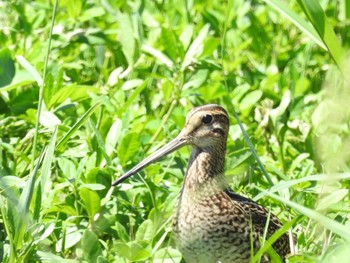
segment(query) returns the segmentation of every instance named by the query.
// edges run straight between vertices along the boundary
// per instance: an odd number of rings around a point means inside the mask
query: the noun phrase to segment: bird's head
[[[229,120],[227,112],[221,106],[214,104],[209,104],[192,109],[187,116],[185,126],[177,137],[164,146],[139,163],[126,173],[115,181],[112,185],[115,186],[119,184],[126,179],[139,171],[151,163],[156,161],[166,155],[185,145],[191,145],[199,149],[207,149],[214,148],[219,145],[225,145],[227,139],[229,128]]]

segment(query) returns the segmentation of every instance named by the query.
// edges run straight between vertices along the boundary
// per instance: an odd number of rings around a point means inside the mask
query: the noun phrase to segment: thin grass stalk
[[[277,195],[258,187],[256,187],[257,189],[265,194],[270,197],[292,208],[300,213],[317,222],[344,239],[345,240],[349,242],[350,242],[350,231],[347,227],[340,223],[327,217],[324,215],[314,210],[289,200],[283,198]]]
[[[267,172],[258,155],[255,149],[253,144],[250,139],[248,134],[243,126],[242,122],[241,122],[239,117],[234,107],[232,107],[234,115],[242,132],[245,139],[257,163],[263,174],[267,180],[269,182],[270,186],[274,186],[274,184],[271,178]]]
[[[49,39],[44,65],[43,76],[43,80],[42,85],[39,86],[39,96],[37,112],[36,117],[37,115],[35,126],[35,130],[33,142],[32,158],[31,163],[31,171],[33,171],[34,167],[36,152],[37,143],[39,130],[41,111],[42,111],[43,97],[44,89],[46,85],[47,70],[50,51],[51,51],[51,43],[53,31],[56,15],[58,4],[58,0],[56,0],[54,6],[53,12],[52,13],[52,17],[49,35]]]

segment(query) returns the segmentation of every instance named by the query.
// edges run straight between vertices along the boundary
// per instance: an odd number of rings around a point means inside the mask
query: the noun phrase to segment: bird
[[[185,125],[177,137],[142,161],[116,180],[112,185],[118,185],[150,164],[186,145],[192,146],[192,150],[183,182],[173,214],[173,236],[177,247],[187,263],[248,263],[260,247],[260,243],[265,232],[267,238],[283,226],[280,220],[266,208],[251,200],[232,191],[224,175],[224,165],[229,128],[229,117],[227,112],[221,105],[209,104],[193,108],[187,115]],[[283,260],[290,251],[289,235],[285,233],[275,241],[272,246]],[[266,254],[261,260],[268,262]]]

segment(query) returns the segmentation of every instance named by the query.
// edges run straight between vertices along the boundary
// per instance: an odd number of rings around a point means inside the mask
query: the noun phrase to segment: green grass
[[[289,262],[347,262],[350,236],[349,228],[350,112],[349,59],[344,55],[349,48],[349,1],[252,1],[65,1],[61,0],[49,2],[48,1],[0,1],[0,191],[0,262],[182,262],[181,255],[175,246],[171,233],[171,216],[174,203],[181,186],[190,150],[183,149],[150,166],[115,189],[110,186],[117,177],[178,134],[184,124],[186,113],[195,106],[211,103],[221,104],[230,113],[231,123],[226,162],[226,176],[236,192],[256,200],[277,215],[296,236],[296,252],[288,258]],[[276,233],[251,261],[258,262],[263,252],[271,253],[269,243],[283,233]]]

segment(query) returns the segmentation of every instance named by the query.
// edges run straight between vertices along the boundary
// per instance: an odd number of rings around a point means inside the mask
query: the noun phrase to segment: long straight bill
[[[135,174],[153,162],[157,161],[158,160],[162,157],[187,144],[186,140],[181,136],[181,134],[164,146],[139,163],[126,173],[117,179],[111,186],[115,186],[121,183],[125,180],[131,176]]]

